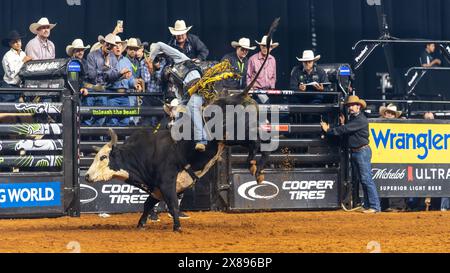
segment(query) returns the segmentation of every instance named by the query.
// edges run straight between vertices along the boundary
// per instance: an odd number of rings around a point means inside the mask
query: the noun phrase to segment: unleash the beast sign
[[[369,123],[370,145],[372,149],[372,175],[377,185],[381,197],[443,197],[450,196],[450,124],[442,121],[416,120],[412,121],[404,120],[396,120],[391,123],[386,121],[374,120]]]

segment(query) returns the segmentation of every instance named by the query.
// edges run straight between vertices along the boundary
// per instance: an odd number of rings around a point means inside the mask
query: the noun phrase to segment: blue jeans
[[[112,97],[108,98],[108,104],[106,104],[110,107],[130,107],[130,102],[129,97]],[[130,118],[129,117],[121,118],[121,119],[117,117],[111,117],[107,119],[106,124],[109,127],[124,127],[129,126],[130,122]]]
[[[380,202],[376,186],[372,178],[372,174],[371,161],[372,153],[371,148],[367,146],[359,151],[357,152],[352,152],[352,157],[351,162],[357,176],[357,180],[361,183],[363,191],[364,199],[363,206],[367,209],[369,208],[374,209],[377,211],[381,211]]]
[[[138,97],[134,96],[130,96],[129,99],[130,106],[129,104],[129,106],[134,108],[138,107]],[[139,121],[141,118],[137,116],[130,118],[130,123],[134,124],[132,125],[137,125]]]
[[[100,107],[104,106],[103,107],[107,106],[107,97],[103,96],[97,96],[93,97],[83,97],[81,103],[82,106],[94,107],[95,106]],[[82,124],[88,126],[93,126],[100,127],[104,125],[105,123],[106,118],[104,117],[96,117],[92,116],[87,119],[82,121]]]
[[[450,198],[446,197],[448,198],[441,198],[441,210],[444,209],[448,210],[449,208],[450,210]]]
[[[203,125],[202,107],[203,103],[204,102],[202,97],[201,96],[197,94],[193,94],[190,99],[187,105],[188,108],[192,119],[194,124],[194,139],[198,144],[202,144],[206,145],[207,143],[207,135]]]

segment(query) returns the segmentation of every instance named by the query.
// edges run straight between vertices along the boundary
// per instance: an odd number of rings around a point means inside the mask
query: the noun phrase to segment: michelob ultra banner
[[[373,153],[372,158],[372,164],[380,163],[405,164],[450,164],[450,124],[427,123],[406,121],[397,123],[373,122],[369,123],[370,144]]]

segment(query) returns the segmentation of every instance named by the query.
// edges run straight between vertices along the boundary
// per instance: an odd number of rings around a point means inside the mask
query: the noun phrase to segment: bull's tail
[[[259,76],[269,57],[270,53],[271,52],[268,52],[262,65],[258,71],[256,75],[252,81],[244,90],[240,95],[244,97],[248,95],[249,91],[252,89],[256,82]],[[266,45],[268,50],[270,49],[271,45],[272,37],[275,31],[276,31],[279,24],[280,19],[278,16],[273,22],[271,26],[267,35],[267,43]]]

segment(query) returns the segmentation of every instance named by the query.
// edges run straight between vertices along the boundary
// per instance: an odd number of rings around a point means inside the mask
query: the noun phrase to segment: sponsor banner
[[[438,164],[433,165],[427,164],[372,164],[372,176],[377,186],[380,197],[446,197],[450,196],[450,165]]]
[[[398,164],[402,163],[407,164],[450,164],[450,124],[411,123],[369,123],[370,140],[370,144],[373,153],[372,158],[372,163],[386,164],[387,163]]]
[[[54,207],[61,208],[62,204],[62,190],[61,192],[62,182],[34,182],[20,183],[16,182],[12,183],[7,183],[0,181],[0,214],[3,214],[12,209],[22,214],[27,214],[30,212],[39,210],[46,211],[45,208]]]
[[[339,206],[338,197],[338,174],[322,173],[284,172],[280,173],[274,172],[265,174],[266,180],[261,184],[257,184],[254,178],[246,171],[233,173],[233,198],[231,205],[231,209],[244,210],[303,209],[330,208],[335,208]]]
[[[141,190],[131,185],[118,181],[113,180],[106,183],[100,183],[86,184],[84,183],[80,184],[80,193],[81,213],[118,213],[139,212],[143,211],[144,204],[148,196],[148,194]]]

